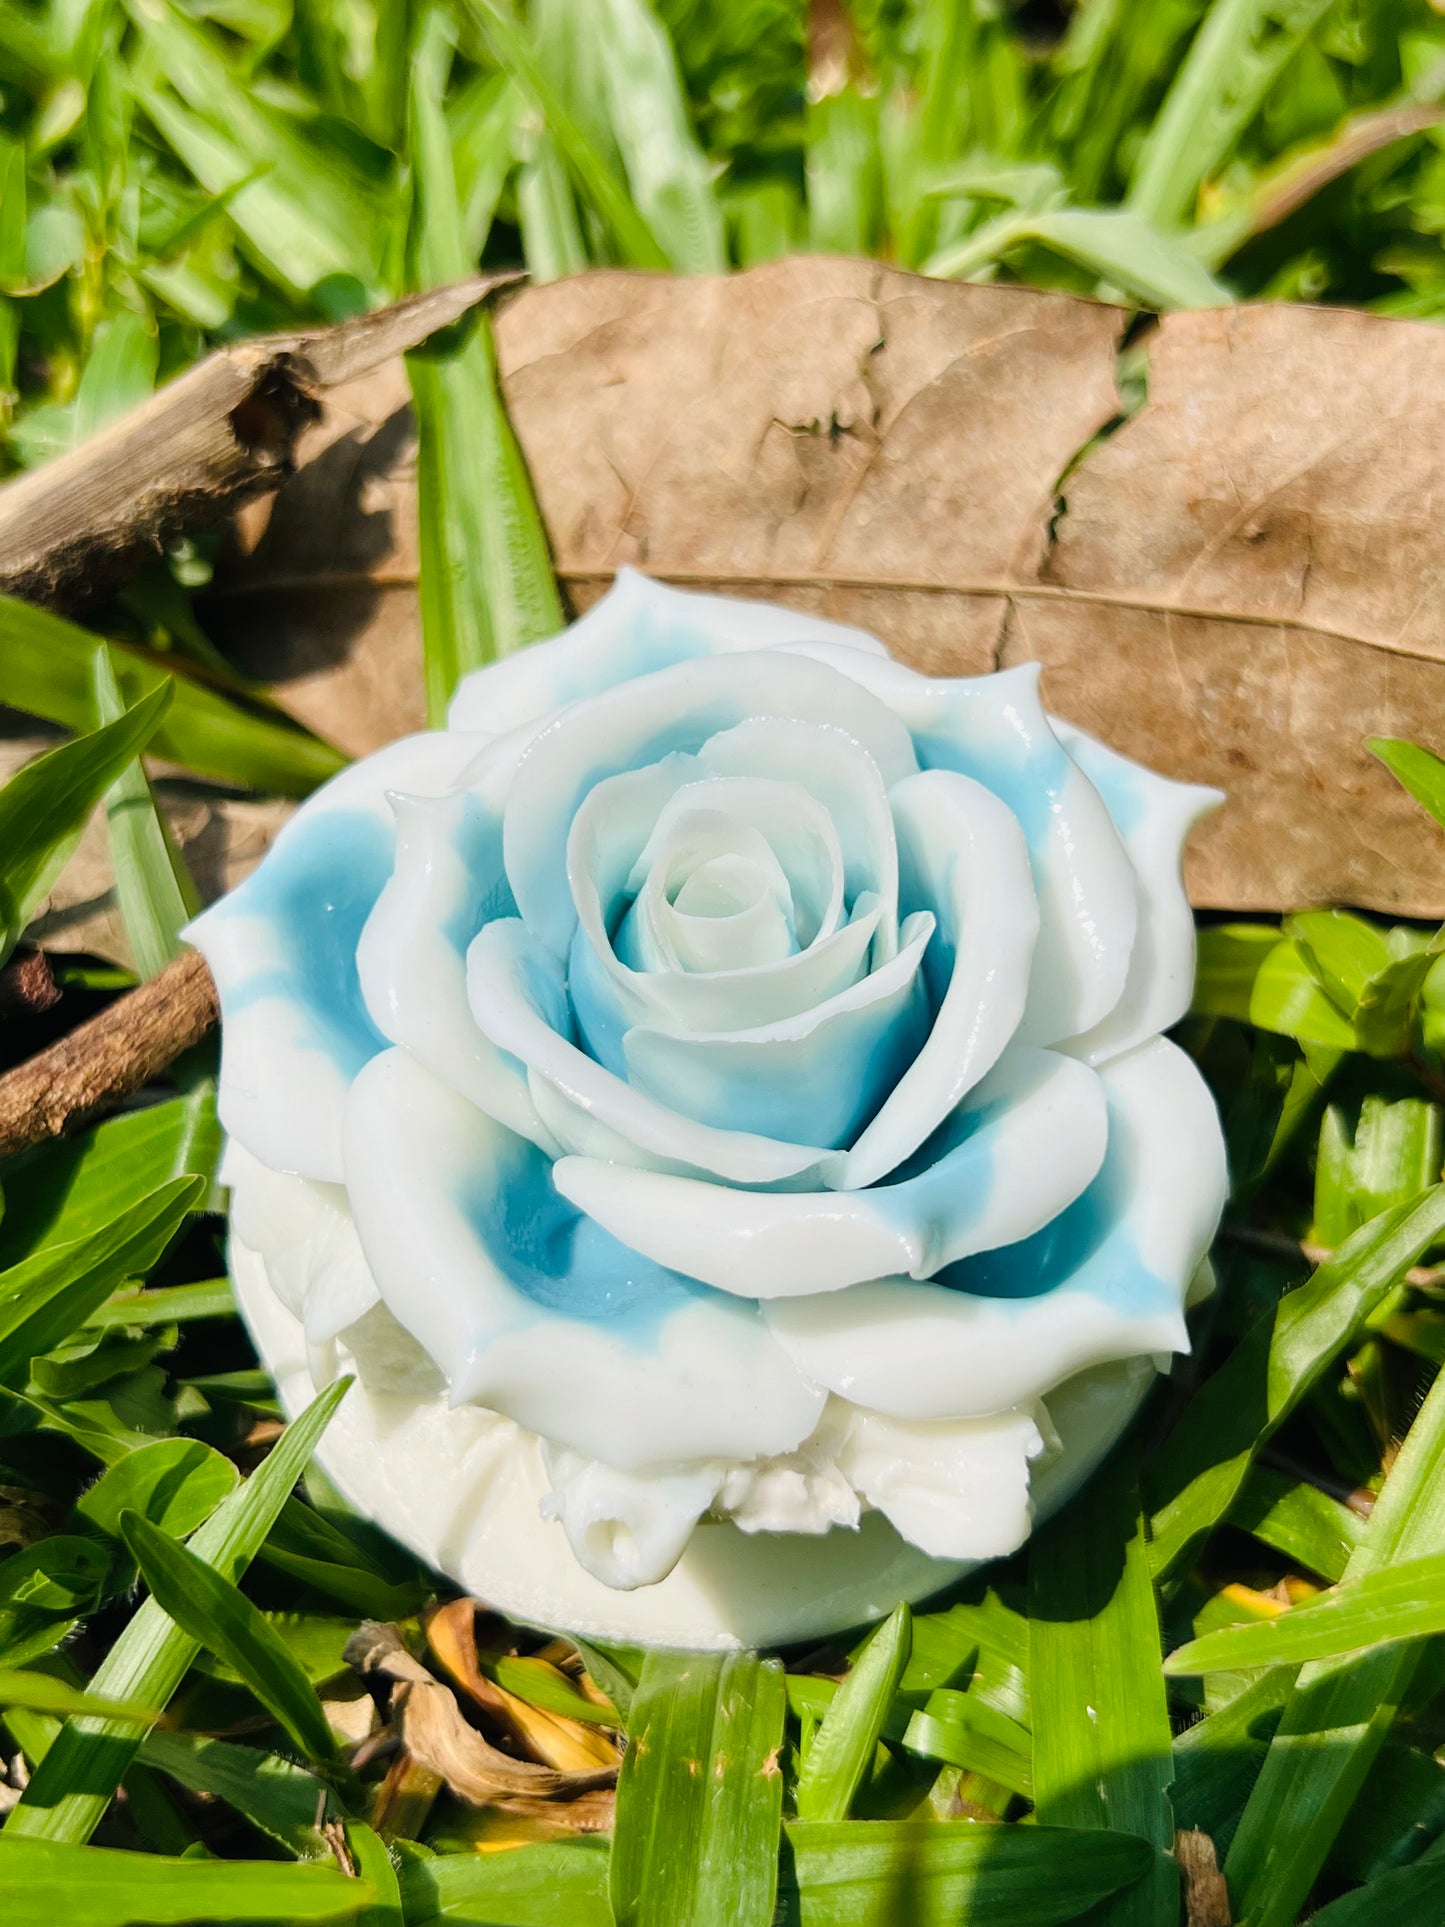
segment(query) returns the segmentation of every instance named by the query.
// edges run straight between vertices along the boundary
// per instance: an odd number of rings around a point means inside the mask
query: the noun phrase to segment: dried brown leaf
[[[441,1774],[453,1794],[472,1804],[508,1806],[519,1799],[529,1802],[564,1800],[608,1788],[615,1783],[616,1765],[572,1773],[502,1753],[466,1721],[451,1690],[438,1681],[400,1683],[394,1696],[399,1734],[411,1755]]]
[[[427,1620],[427,1639],[443,1670],[501,1732],[531,1758],[568,1773],[587,1773],[600,1768],[617,1768],[620,1757],[614,1744],[599,1730],[532,1705],[490,1680],[480,1669],[474,1628],[478,1602],[463,1598],[437,1608]]]
[[[1362,746],[1370,734],[1439,740],[1445,708],[1445,597],[1436,505],[1445,493],[1445,336],[1430,325],[1288,304],[1166,316],[1149,341],[1150,401],[1114,431],[1120,310],[1032,290],[934,283],[871,263],[812,258],[780,262],[721,280],[603,271],[519,294],[496,323],[506,392],[572,605],[585,608],[625,562],[680,583],[774,598],[876,630],[902,658],[930,672],[969,674],[1029,659],[1043,663],[1045,697],[1057,712],[1172,775],[1226,788],[1229,804],[1196,835],[1189,882],[1199,904],[1262,909],[1341,899],[1405,915],[1445,915],[1445,872],[1417,810]],[[222,569],[208,612],[257,674],[281,681],[288,709],[352,751],[365,751],[421,720],[413,442],[402,371],[394,364],[330,394],[263,531]]]
[[[574,1831],[602,1831],[611,1825],[616,1763],[574,1773],[500,1752],[467,1722],[451,1689],[437,1680],[409,1653],[396,1626],[367,1622],[349,1640],[345,1658],[362,1676],[381,1676],[392,1681],[392,1721],[402,1744],[403,1758],[444,1784],[455,1797],[475,1807],[491,1807],[523,1817],[544,1815]],[[404,1777],[398,1760],[387,1779]]]

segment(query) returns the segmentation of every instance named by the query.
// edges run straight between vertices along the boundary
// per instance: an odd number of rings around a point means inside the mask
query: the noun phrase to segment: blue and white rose
[[[1214,794],[1161,779],[1044,715],[1031,667],[969,680],[929,679],[895,662],[866,634],[768,605],[684,594],[628,572],[570,631],[465,680],[445,730],[405,738],[350,768],[302,807],[253,877],[191,927],[219,985],[225,1024],[220,1106],[259,1225],[267,1173],[301,1181],[312,1214],[290,1253],[270,1234],[269,1278],[319,1349],[385,1315],[418,1345],[459,1403],[498,1411],[544,1442],[552,1513],[581,1563],[614,1587],[657,1581],[681,1554],[700,1516],[816,1533],[876,1509],[927,1553],[960,1561],[1010,1551],[1028,1532],[1030,1462],[1051,1449],[1046,1394],[1087,1367],[1186,1348],[1185,1298],[1221,1215],[1227,1176],[1215,1107],[1191,1062],[1162,1036],[1190,999],[1195,933],[1179,875],[1183,840]]]

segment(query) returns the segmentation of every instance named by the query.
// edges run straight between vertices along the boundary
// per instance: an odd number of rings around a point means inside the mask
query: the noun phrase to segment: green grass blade
[[[589,263],[572,188],[555,143],[545,129],[518,129],[519,164],[516,187],[517,209],[525,262],[532,280],[540,284],[585,271]]]
[[[160,1717],[158,1711],[134,1702],[117,1702],[72,1686],[48,1674],[12,1668],[0,1668],[0,1707],[17,1707],[59,1716],[91,1715],[121,1717],[150,1723]]]
[[[336,279],[353,284],[356,308],[383,292],[380,265],[387,205],[360,166],[347,166],[312,129],[311,138],[270,105],[223,54],[218,36],[162,0],[128,0],[127,10],[144,45],[147,79],[135,84],[135,97],[163,140],[209,195],[230,195],[227,212],[255,265],[286,294],[305,300],[319,284]],[[150,76],[159,73],[167,85],[155,84]]]
[[[587,1698],[564,1681],[555,1669],[531,1657],[502,1655],[494,1660],[483,1659],[484,1668],[503,1688],[529,1704],[587,1724],[615,1727],[623,1726],[623,1717],[616,1707]]]
[[[1164,310],[1229,305],[1233,297],[1182,243],[1159,232],[1136,214],[1124,209],[1063,208],[1038,212],[1022,212],[1000,215],[954,245],[938,251],[925,265],[926,274],[963,279],[982,272],[1022,242],[1034,242],[1052,250],[1144,306]]]
[[[427,1927],[444,1922],[450,1927],[491,1927],[503,1920],[511,1927],[613,1927],[614,1918],[608,1897],[608,1848],[599,1839],[528,1845],[503,1853],[438,1855],[404,1861],[399,1879],[408,1927]],[[683,1927],[679,1919],[668,1927]]]
[[[48,1248],[0,1274],[0,1383],[17,1380],[23,1387],[31,1360],[65,1340],[108,1297],[123,1278],[148,1270],[157,1260],[189,1211],[194,1209],[204,1189],[199,1179],[190,1176],[165,1184],[125,1212],[98,1234]]]
[[[328,1762],[335,1756],[335,1744],[317,1695],[304,1671],[265,1617],[238,1588],[135,1510],[122,1514],[120,1531],[154,1598],[178,1626],[200,1645],[227,1662],[286,1731],[300,1751],[313,1761]]]
[[[1413,798],[1441,824],[1445,826],[1445,761],[1422,746],[1397,739],[1371,738],[1366,746],[1386,766]]]
[[[620,152],[635,206],[675,270],[684,273],[722,272],[726,265],[721,210],[713,189],[709,164],[691,126],[673,48],[648,0],[597,0],[579,15],[579,28],[596,38],[612,135]]]
[[[314,736],[249,713],[201,683],[179,674],[172,678],[148,651],[113,645],[113,661],[123,698],[133,709],[140,698],[173,680],[173,701],[150,742],[151,753],[219,781],[300,797],[345,767],[346,757]],[[12,597],[0,596],[0,681],[8,705],[74,730],[88,730],[93,716],[92,665],[99,638],[63,618]]]
[[[1305,1569],[1333,1582],[1342,1576],[1349,1557],[1364,1535],[1364,1522],[1360,1515],[1314,1486],[1267,1468],[1256,1467],[1226,1513],[1228,1522],[1251,1534]]]
[[[158,1731],[151,1732],[139,1748],[137,1759],[192,1792],[222,1800],[263,1833],[297,1856],[313,1858],[326,1851],[316,1825],[318,1812],[339,1816],[335,1795],[318,1776],[287,1758],[205,1735]]]
[[[790,1860],[783,1919],[800,1927],[946,1927],[1045,1927],[1080,1919],[1093,1904],[1139,1880],[1151,1861],[1147,1842],[1124,1835],[1070,1830],[1047,1825],[1021,1827],[911,1821],[797,1822],[787,1826]],[[1149,1916],[1153,1927],[1165,1917]]]
[[[92,810],[121,771],[155,733],[171,701],[170,686],[164,683],[102,727],[25,764],[0,791],[0,962],[4,961],[75,848]]]
[[[910,1717],[902,1742],[911,1751],[979,1774],[1030,1801],[1034,1796],[1031,1737],[1016,1721],[968,1693],[944,1689],[932,1694],[926,1707]]]
[[[908,1606],[902,1603],[874,1633],[832,1701],[810,1745],[796,1786],[796,1809],[800,1819],[820,1822],[846,1820],[856,1794],[870,1766],[911,1651],[912,1620]]]
[[[1226,1864],[1226,1874],[1238,1913],[1255,1927],[1286,1927],[1303,1904],[1391,1726],[1423,1654],[1417,1643],[1382,1648],[1359,1656],[1313,1662],[1301,1671],[1239,1824]],[[1445,1377],[1436,1380],[1407,1437],[1374,1508],[1364,1540],[1348,1562],[1346,1583],[1445,1552]]]
[[[1412,1865],[1388,1871],[1357,1890],[1334,1901],[1310,1916],[1310,1927],[1398,1927],[1436,1927],[1445,1915],[1445,1858],[1436,1847]]]
[[[122,1535],[121,1519],[126,1512],[135,1512],[171,1538],[182,1538],[197,1530],[236,1486],[240,1478],[234,1463],[199,1439],[168,1438],[143,1446],[111,1465],[75,1504],[77,1517],[96,1530],[118,1540]]]
[[[1170,1856],[1175,1832],[1169,1798],[1172,1737],[1160,1660],[1160,1635],[1144,1540],[1144,1527],[1131,1466],[1118,1458],[1029,1543],[1030,1675],[1033,1716],[1034,1809],[1041,1824],[1123,1832],[1147,1841],[1157,1850],[1148,1877],[1118,1897],[1100,1917],[1115,1927],[1155,1927],[1177,1908],[1177,1871]]]
[[[1165,1672],[1179,1676],[1328,1659],[1379,1644],[1422,1638],[1445,1630],[1445,1554],[1412,1561],[1341,1584],[1275,1619],[1214,1631],[1181,1647],[1166,1660]]]
[[[779,1757],[783,1735],[785,1700],[782,1665],[750,1654],[652,1654],[646,1660],[629,1719],[629,1745],[619,1779],[616,1828],[611,1859],[611,1904],[619,1927],[770,1927],[774,1913],[783,1785]]]
[[[1195,1397],[1150,1467],[1149,1488],[1159,1505],[1151,1522],[1150,1565],[1159,1579],[1169,1574],[1226,1514],[1241,1490],[1257,1447],[1288,1417],[1407,1270],[1445,1229],[1445,1187],[1437,1186],[1413,1204],[1387,1211],[1362,1228],[1304,1284],[1281,1300],[1272,1321],[1257,1323]]]
[[[1176,1736],[1173,1746],[1174,1782],[1171,1795],[1177,1827],[1203,1829],[1220,1845],[1234,1827],[1256,1777],[1293,1685],[1293,1675],[1284,1668],[1269,1672]]]
[[[1205,11],[1201,26],[1174,75],[1167,96],[1139,151],[1128,195],[1128,206],[1149,220],[1170,228],[1187,220],[1200,187],[1226,159],[1261,108],[1272,85],[1332,2],[1328,0],[1219,0]]]
[[[76,394],[75,437],[80,442],[111,420],[148,398],[154,388],[158,359],[158,343],[154,332],[142,316],[125,309],[100,325]]]
[[[181,952],[179,931],[201,908],[198,892],[159,812],[138,757],[120,771],[106,798],[107,828],[120,908],[139,976],[149,979]],[[102,643],[94,657],[94,681],[97,715],[102,725],[117,721],[125,713],[108,648]]]
[[[71,1241],[101,1230],[123,1211],[173,1177],[192,1174],[210,1182],[220,1147],[212,1090],[207,1085],[188,1095],[105,1121],[88,1132],[46,1144],[6,1163],[6,1211],[0,1219],[0,1264],[12,1263],[44,1246]]]
[[[624,261],[637,267],[664,268],[670,264],[666,253],[640,212],[627,188],[581,123],[569,111],[537,59],[527,37],[505,0],[466,0],[489,40],[497,59],[542,116],[580,190],[611,233]]]
[[[563,617],[545,537],[521,453],[501,403],[490,322],[478,313],[406,358],[417,418],[420,589],[428,718],[439,725],[461,676],[562,627]],[[409,274],[420,288],[459,278],[474,266],[466,258],[451,150],[440,102],[441,82],[432,34],[425,36],[413,68],[409,126],[414,180]]]
[[[145,1326],[238,1316],[234,1292],[228,1278],[188,1285],[129,1292],[110,1300],[87,1317],[88,1326]]]
[[[346,1839],[359,1877],[372,1887],[375,1897],[359,1919],[361,1927],[406,1927],[399,1881],[385,1844],[378,1834],[362,1822],[350,1822],[346,1828]]]
[[[70,1721],[44,1758],[6,1824],[5,1838],[18,1834],[73,1843],[88,1840],[134,1756],[144,1731],[130,1722]],[[287,1428],[256,1472],[219,1507],[191,1541],[189,1550],[234,1583],[266,1537],[351,1381],[347,1378],[331,1386]],[[91,1682],[91,1690],[160,1706],[169,1702],[200,1648],[151,1598],[142,1605],[111,1648]]]
[[[6,1927],[119,1927],[155,1923],[191,1927],[194,1922],[293,1922],[341,1919],[356,1915],[372,1899],[372,1888],[329,1867],[167,1857],[16,1837],[9,1826],[0,1838],[0,1890],[6,1894]]]

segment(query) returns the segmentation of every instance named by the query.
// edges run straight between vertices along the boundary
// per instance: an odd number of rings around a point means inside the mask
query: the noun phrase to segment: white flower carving
[[[373,1396],[489,1412],[541,1469],[535,1530],[607,1587],[652,1587],[690,1556],[701,1517],[741,1533],[831,1534],[880,1512],[921,1556],[894,1583],[923,1592],[940,1566],[1012,1551],[1030,1527],[1030,1473],[1070,1455],[1052,1433],[1065,1382],[1090,1386],[1090,1448],[1051,1476],[1060,1490],[1128,1419],[1144,1381],[1130,1362],[1187,1347],[1184,1306],[1226,1196],[1223,1143],[1213,1104],[1191,1061],[1160,1035],[1188,1005],[1195,935],[1179,872],[1185,836],[1215,794],[1164,780],[1045,716],[1032,668],[961,681],[919,676],[862,633],[758,603],[683,594],[626,571],[610,594],[566,633],[466,679],[446,730],[403,739],[348,770],[303,806],[252,878],[191,926],[218,980],[224,1019],[220,1113],[233,1143],[237,1239],[306,1336],[313,1378],[339,1343]]]

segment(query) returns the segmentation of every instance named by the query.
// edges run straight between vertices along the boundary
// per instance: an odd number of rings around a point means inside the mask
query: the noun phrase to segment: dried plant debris
[[[365,1678],[379,1676],[389,1682],[389,1715],[404,1752],[422,1773],[432,1775],[458,1799],[471,1806],[490,1807],[521,1817],[545,1818],[578,1831],[601,1831],[610,1827],[619,1759],[618,1751],[582,1729],[588,1741],[605,1749],[581,1769],[551,1765],[544,1753],[557,1750],[549,1734],[540,1745],[517,1714],[521,1704],[510,1695],[466,1690],[483,1718],[514,1750],[503,1751],[466,1719],[455,1693],[410,1653],[396,1627],[371,1625],[362,1627],[347,1649],[349,1660]],[[459,1617],[471,1617],[474,1603],[465,1599],[443,1609],[442,1649],[458,1658],[458,1670],[481,1680],[474,1661],[460,1660]]]

